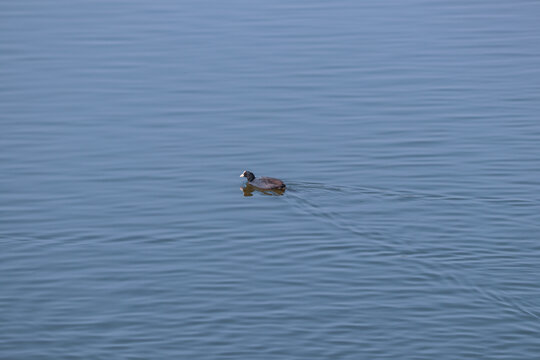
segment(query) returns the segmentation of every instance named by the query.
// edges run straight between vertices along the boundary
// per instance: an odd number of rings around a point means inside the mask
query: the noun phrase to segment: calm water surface
[[[0,359],[537,359],[540,352],[540,6],[536,1],[266,1],[1,1],[0,16]],[[241,171],[282,178],[289,188],[281,197],[242,191]]]

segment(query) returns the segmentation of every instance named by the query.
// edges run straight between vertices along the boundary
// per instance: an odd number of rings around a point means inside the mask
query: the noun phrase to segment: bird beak
[[[243,173],[239,176],[241,177],[245,177],[244,173]]]

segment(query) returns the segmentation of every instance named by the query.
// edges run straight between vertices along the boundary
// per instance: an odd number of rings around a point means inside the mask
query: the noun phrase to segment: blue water
[[[539,359],[540,345],[540,3],[536,1],[272,1],[112,1],[31,0],[0,2],[0,359]],[[244,191],[243,170],[282,179],[289,187],[284,194]]]

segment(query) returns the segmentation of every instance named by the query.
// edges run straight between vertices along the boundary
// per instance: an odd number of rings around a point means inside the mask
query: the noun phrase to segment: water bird
[[[264,177],[256,178],[252,172],[248,171],[244,171],[239,177],[247,177],[247,184],[262,189],[266,189],[270,190],[275,189],[283,190],[287,187],[281,180],[274,178],[268,177]]]

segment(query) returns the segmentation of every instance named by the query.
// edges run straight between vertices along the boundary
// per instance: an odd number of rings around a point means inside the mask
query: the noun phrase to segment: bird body
[[[275,178],[267,177],[262,177],[256,178],[254,174],[248,171],[244,171],[239,177],[247,177],[247,183],[258,188],[265,189],[285,189],[286,185],[280,180]]]

